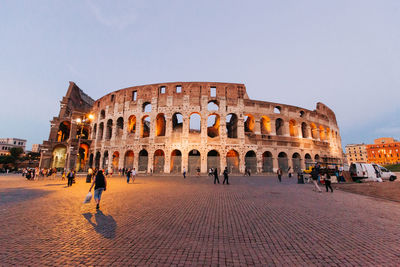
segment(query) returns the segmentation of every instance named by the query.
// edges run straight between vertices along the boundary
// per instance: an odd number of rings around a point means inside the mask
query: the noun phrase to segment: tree
[[[23,150],[21,147],[14,147],[10,149],[10,154],[15,160],[19,159],[20,155],[25,152]]]

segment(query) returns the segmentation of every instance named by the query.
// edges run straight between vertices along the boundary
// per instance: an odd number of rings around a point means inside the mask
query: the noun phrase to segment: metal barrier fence
[[[227,162],[228,172],[231,173],[239,173],[239,159],[236,157],[228,157],[226,158]]]
[[[147,172],[148,162],[148,156],[139,156],[138,163],[138,171],[145,172]]]
[[[162,173],[164,172],[164,168],[165,158],[164,156],[154,156],[153,173]]]
[[[196,156],[189,156],[188,159],[188,173],[195,174],[193,173],[197,173],[197,169],[200,168],[201,164],[201,160],[200,155]]]
[[[283,172],[287,172],[288,168],[288,158],[278,158],[278,166]]]
[[[220,163],[220,157],[218,156],[208,156],[207,159],[207,171],[211,168],[212,168],[215,170],[216,167],[219,170],[221,170]]]
[[[257,171],[257,158],[255,157],[245,157],[245,164],[246,168],[251,170],[251,173],[256,173]]]
[[[293,170],[296,174],[297,173],[301,172],[301,167],[300,158],[292,158],[292,162]]]
[[[182,156],[171,156],[171,173],[181,173],[182,169]]]
[[[264,157],[263,160],[263,166],[262,168],[263,172],[273,172],[273,161],[272,157]]]

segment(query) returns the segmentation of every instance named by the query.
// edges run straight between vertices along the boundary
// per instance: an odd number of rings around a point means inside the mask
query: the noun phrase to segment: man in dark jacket
[[[219,185],[220,184],[218,176],[218,173],[217,168],[215,168],[214,173],[214,183],[215,185],[217,181]]]
[[[223,183],[224,185],[226,180],[227,185],[229,185],[229,181],[228,170],[226,166],[223,173],[224,177]]]

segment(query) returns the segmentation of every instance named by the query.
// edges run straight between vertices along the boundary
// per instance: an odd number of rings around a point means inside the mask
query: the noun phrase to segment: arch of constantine
[[[275,172],[279,167],[286,171],[290,168],[296,172],[315,162],[342,163],[341,137],[334,112],[322,103],[317,103],[315,111],[295,106],[249,99],[244,84],[205,82],[186,82],[164,83],[131,87],[112,92],[95,101],[87,95],[71,81],[66,95],[61,102],[59,116],[52,118],[49,140],[45,141],[40,167],[85,170],[90,167],[117,170],[123,168],[136,168],[139,172],[166,173],[181,173],[184,167],[189,173],[194,173],[198,167],[203,174],[210,168],[224,169],[226,165],[231,173],[243,173],[246,167],[254,173]]]

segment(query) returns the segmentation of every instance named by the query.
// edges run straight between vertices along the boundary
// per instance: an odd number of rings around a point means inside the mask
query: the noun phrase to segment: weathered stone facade
[[[77,156],[77,144],[81,146],[80,159],[78,168],[86,169],[90,166],[107,169],[134,168],[140,172],[151,172],[160,173],[181,172],[184,168],[189,172],[195,172],[198,167],[203,174],[211,167],[222,169],[228,166],[230,171],[243,173],[246,167],[254,172],[271,172],[280,167],[284,170],[291,169],[297,171],[316,161],[342,163],[341,139],[334,112],[322,103],[317,103],[316,110],[309,110],[294,106],[248,99],[245,84],[202,82],[176,82],[137,86],[119,90],[106,95],[91,104],[86,102],[85,108],[75,109],[67,117],[63,111],[68,94],[62,101],[60,116],[53,119],[49,141],[43,143],[48,149],[44,156],[42,167],[74,167]],[[53,150],[61,145],[65,147],[66,155],[66,163],[57,165]],[[89,114],[93,114],[94,118],[89,125],[76,125],[75,120],[78,116],[83,120]],[[71,125],[68,139],[63,140],[60,130],[64,122]],[[87,129],[87,138],[72,134],[82,128]]]

